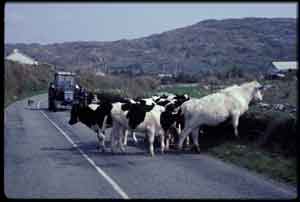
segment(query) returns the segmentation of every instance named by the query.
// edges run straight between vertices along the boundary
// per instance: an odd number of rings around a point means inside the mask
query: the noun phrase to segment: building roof
[[[164,73],[160,73],[159,72],[158,77],[172,77],[174,75],[170,74]]]
[[[284,61],[275,61],[271,63],[273,64],[273,65],[276,69],[280,70],[283,70],[296,69],[298,68],[297,63],[297,61],[288,61],[282,62]]]
[[[14,49],[12,53],[8,55],[5,59],[17,62],[24,64],[37,65],[38,63],[37,61],[26,55],[20,52],[19,51],[18,49]]]
[[[72,76],[77,75],[73,72],[69,72],[61,71],[57,71],[56,74],[66,76]]]

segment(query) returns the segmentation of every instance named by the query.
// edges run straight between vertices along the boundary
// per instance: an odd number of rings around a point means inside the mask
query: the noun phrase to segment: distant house
[[[163,73],[161,73],[157,75],[159,78],[172,78],[173,76],[173,74]]]
[[[297,68],[297,62],[295,61],[288,61],[284,62],[280,61],[276,61],[272,62],[273,67],[275,67],[275,69],[279,72],[284,72],[292,70],[297,70],[298,66]]]
[[[7,60],[13,61],[16,62],[23,64],[36,65],[38,65],[38,62],[32,58],[20,52],[19,51],[18,49],[14,49],[13,52],[6,57],[4,58]]]
[[[273,79],[284,78],[286,73],[291,71],[298,70],[297,61],[275,61],[273,62],[272,63],[273,69],[269,72],[267,76],[268,78]]]
[[[100,70],[96,70],[95,73],[95,75],[100,76],[105,76],[106,74],[102,71]]]

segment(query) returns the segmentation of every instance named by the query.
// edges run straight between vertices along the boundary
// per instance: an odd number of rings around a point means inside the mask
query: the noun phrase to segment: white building
[[[271,63],[273,64],[272,65],[276,68],[277,71],[283,72],[291,70],[297,70],[298,66],[297,65],[297,61],[288,61],[284,62],[280,61],[275,61]]]
[[[164,73],[159,73],[157,76],[160,78],[171,78],[174,76],[172,74]]]
[[[20,52],[19,51],[18,49],[14,49],[13,51],[14,52],[10,54],[4,59],[9,60],[23,64],[36,65],[38,65],[38,62],[30,57]]]
[[[298,61],[276,61],[272,62],[273,69],[270,70],[267,74],[267,78],[272,79],[278,79],[283,78],[285,77],[287,72],[298,69],[297,62]]]
[[[99,76],[103,76],[107,75],[103,72],[99,70],[97,70],[96,72],[95,70],[95,75]]]

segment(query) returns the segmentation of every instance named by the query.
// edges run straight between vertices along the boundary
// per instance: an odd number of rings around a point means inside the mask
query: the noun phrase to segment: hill
[[[209,69],[217,69],[221,70],[235,66],[239,68],[265,70],[269,68],[272,61],[277,60],[285,61],[288,60],[296,60],[296,31],[297,23],[296,19],[288,18],[245,18],[241,19],[209,20],[202,21],[193,25],[141,38],[130,40],[121,40],[109,42],[99,42],[95,41],[85,42],[71,42],[50,44],[46,45],[34,44],[5,44],[5,53],[6,55],[15,48],[19,49],[23,52],[36,59],[41,61],[46,62],[71,69],[85,69],[97,67],[104,68],[104,62],[109,69],[124,67],[143,69],[146,72],[173,71],[177,69],[187,72],[196,72]]]

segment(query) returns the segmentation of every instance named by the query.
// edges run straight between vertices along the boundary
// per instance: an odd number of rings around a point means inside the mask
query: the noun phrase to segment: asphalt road
[[[73,126],[68,125],[70,111],[66,110],[53,113],[47,110],[47,96],[43,94],[32,98],[36,101],[32,107],[27,107],[27,99],[14,103],[5,109],[4,135],[4,192],[7,198],[130,198],[191,198],[202,199],[206,198],[217,199],[288,199],[297,197],[297,193],[295,188],[276,182],[242,168],[223,162],[204,153],[198,154],[183,152],[168,152],[162,156],[157,149],[155,157],[150,157],[139,136],[140,144],[135,147],[130,136],[126,154],[111,154],[110,152],[102,153],[96,150],[97,141],[96,135],[89,129],[80,123]]]

